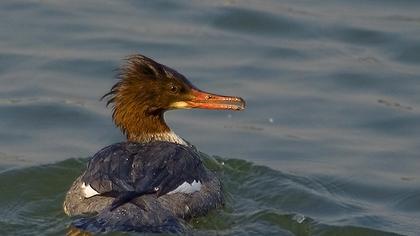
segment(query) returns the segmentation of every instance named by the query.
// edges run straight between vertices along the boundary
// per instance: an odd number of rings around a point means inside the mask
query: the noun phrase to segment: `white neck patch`
[[[170,132],[157,133],[147,134],[136,139],[140,142],[146,143],[144,142],[159,141],[165,141],[175,143],[186,146],[189,146],[187,142],[177,135],[172,131],[168,131]]]

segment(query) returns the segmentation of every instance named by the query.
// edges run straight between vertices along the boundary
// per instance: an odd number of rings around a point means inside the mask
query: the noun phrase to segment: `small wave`
[[[252,234],[301,235],[391,235],[393,234],[362,227],[354,226],[334,226],[325,224],[313,217],[302,212],[294,212],[293,208],[299,206],[312,206],[334,204],[327,196],[323,198],[321,193],[317,193],[318,198],[313,198],[314,194],[305,190],[312,188],[311,184],[316,183],[307,178],[283,173],[263,166],[259,166],[243,160],[209,157],[203,153],[203,159],[207,166],[218,173],[223,181],[227,198],[226,208],[212,212],[210,215],[191,220],[192,232],[199,235],[213,234],[222,235]],[[62,211],[62,203],[66,192],[71,183],[81,172],[84,168],[87,159],[69,159],[64,161],[53,164],[14,169],[0,173],[0,186],[2,194],[0,198],[0,205],[5,206],[0,209],[0,234],[4,235],[12,232],[18,234],[26,234],[32,232],[56,234],[62,234],[67,231],[70,220]]]

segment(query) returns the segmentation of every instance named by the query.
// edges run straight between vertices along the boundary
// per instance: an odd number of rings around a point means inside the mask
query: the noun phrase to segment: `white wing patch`
[[[195,180],[190,184],[187,182],[185,182],[183,183],[174,190],[168,193],[168,194],[181,193],[192,193],[198,191],[200,191],[201,187],[201,181],[197,181]]]
[[[88,184],[89,185],[87,185],[83,182],[81,186],[83,193],[83,194],[85,198],[89,198],[91,197],[100,194],[95,190]]]

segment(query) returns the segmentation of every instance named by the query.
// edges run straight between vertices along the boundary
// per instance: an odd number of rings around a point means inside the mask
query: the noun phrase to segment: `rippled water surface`
[[[72,181],[82,172],[87,158],[104,146],[124,139],[111,122],[110,112],[99,99],[114,83],[115,69],[127,54],[142,53],[176,69],[185,75],[199,88],[217,93],[243,96],[247,101],[247,110],[243,112],[191,111],[171,111],[165,116],[176,132],[212,157],[206,157],[210,165],[217,170],[224,182],[228,201],[225,208],[190,222],[193,234],[248,235],[418,235],[420,231],[420,81],[420,1],[247,1],[243,0],[189,1],[91,1],[13,0],[0,3],[0,235],[64,235],[71,220],[64,215],[61,206],[65,193]]]

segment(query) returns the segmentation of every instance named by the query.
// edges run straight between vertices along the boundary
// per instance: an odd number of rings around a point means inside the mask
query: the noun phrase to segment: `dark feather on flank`
[[[193,148],[169,142],[159,141],[147,143],[137,143],[131,142],[114,144],[103,149],[96,154],[90,161],[87,169],[82,177],[82,181],[90,186],[102,195],[112,195],[116,198],[112,204],[112,210],[122,205],[131,201],[139,196],[156,193],[156,197],[164,195],[172,191],[185,182],[190,184],[194,181],[198,181],[203,182],[208,180],[205,168],[199,157],[198,152]]]

